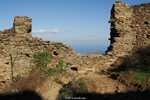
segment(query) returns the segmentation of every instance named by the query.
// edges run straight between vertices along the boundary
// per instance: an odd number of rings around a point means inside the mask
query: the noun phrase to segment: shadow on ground
[[[33,91],[20,91],[22,92],[12,93],[0,94],[0,100],[43,100],[41,96],[37,93]]]
[[[150,91],[146,91],[140,92],[141,91],[137,91],[135,92],[120,93],[112,94],[105,94],[89,93],[74,93],[72,97],[67,96],[63,98],[58,99],[60,100],[72,100],[70,99],[74,100],[72,99],[79,100],[150,100]],[[33,91],[24,91],[16,93],[0,94],[0,100],[43,100],[41,96],[40,95]]]
[[[67,96],[63,98],[58,99],[61,100],[74,100],[72,99],[78,100],[76,99],[83,100],[150,100],[150,91],[146,91],[140,92],[141,91],[137,91],[135,92],[130,92],[122,93],[108,94],[104,94],[90,93],[76,93],[72,95],[74,96],[70,97],[67,97]]]
[[[131,54],[121,58],[118,58],[114,64],[112,64],[112,68],[109,72],[111,76],[111,78],[119,81],[124,84],[125,84],[130,87],[134,87],[134,89],[143,90],[150,90],[150,45],[146,47],[141,48],[143,47],[133,50],[134,52],[131,53]]]
[[[129,55],[126,56],[121,58],[118,58],[114,64],[112,64],[112,68],[109,73],[110,73],[112,79],[117,80],[127,85],[130,91],[123,93],[114,92],[113,94],[101,94],[84,92],[84,93],[75,92],[79,90],[79,89],[72,90],[72,86],[64,86],[60,92],[59,97],[58,95],[59,100],[72,100],[76,99],[85,100],[150,100],[150,61],[150,46],[148,46],[146,47],[137,49]],[[134,86],[133,89],[129,88],[133,86]]]
[[[130,70],[134,69],[132,70],[139,68],[146,68],[150,69],[150,44],[149,46],[133,50],[133,51],[130,55],[126,55],[126,56],[120,58],[120,57],[115,61],[117,62],[115,62],[111,65],[113,70],[111,71],[124,71],[130,69],[128,70],[132,69]]]

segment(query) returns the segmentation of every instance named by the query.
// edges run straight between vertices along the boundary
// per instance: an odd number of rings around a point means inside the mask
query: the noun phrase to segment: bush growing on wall
[[[52,56],[49,52],[45,51],[42,52],[38,52],[33,55],[33,61],[36,67],[40,68],[40,70],[49,76],[51,76],[55,74],[59,74],[57,73],[61,74],[59,73],[66,71],[67,67],[68,67],[62,58],[55,67],[51,68],[48,67],[48,65],[51,61],[52,60]]]
[[[38,52],[33,55],[33,61],[36,66],[40,68],[40,70],[47,70],[47,65],[51,62],[52,56],[48,51],[44,51],[42,52]]]

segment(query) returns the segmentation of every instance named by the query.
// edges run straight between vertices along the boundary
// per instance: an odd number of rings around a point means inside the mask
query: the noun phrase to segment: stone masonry
[[[111,12],[111,16],[110,20],[111,26],[110,41],[110,45],[108,48],[107,54],[120,57],[124,57],[125,55],[129,55],[133,53],[135,51],[140,48],[144,48],[150,45],[150,4],[144,4],[132,6],[130,6],[126,4],[121,2],[122,1],[117,1],[113,6]]]
[[[24,16],[17,16],[14,18],[14,22],[13,26],[16,33],[30,33],[32,28],[32,19],[30,17]]]
[[[13,69],[14,73],[14,77],[27,75],[27,74],[33,65],[32,62],[32,58],[34,53],[46,50],[50,52],[52,55],[58,59],[64,59],[69,62],[75,55],[74,50],[66,46],[61,43],[55,43],[48,41],[44,41],[41,39],[32,37],[31,31],[32,27],[32,20],[30,17],[22,16],[18,16],[14,18],[13,28],[11,29],[5,30],[1,32],[0,33],[0,91],[1,91],[7,86],[6,83],[8,84],[11,83],[11,57],[14,61],[14,67]]]
[[[83,69],[80,71],[84,71],[87,69],[89,70],[90,69],[95,66],[96,69],[96,67],[100,67],[105,70],[106,65],[108,68],[112,64],[117,60],[122,57],[133,54],[136,50],[150,46],[150,4],[144,4],[140,5],[130,6],[120,1],[117,1],[113,6],[111,12],[111,16],[110,21],[111,25],[110,42],[110,46],[108,47],[107,54],[103,56],[99,57],[99,56],[94,59],[87,56],[88,57],[77,56],[72,48],[66,46],[61,43],[55,43],[48,41],[44,41],[41,39],[32,37],[31,30],[32,32],[32,20],[30,17],[22,16],[18,16],[14,18],[13,28],[8,30],[0,31],[0,92],[4,90],[6,90],[7,86],[10,85],[11,81],[11,56],[14,60],[15,58],[14,71],[14,78],[18,75],[22,76],[27,75],[28,70],[30,70],[32,65],[32,57],[35,52],[43,51],[44,50],[48,50],[53,56],[55,60],[62,59],[64,59],[67,64],[78,66],[82,66]],[[98,72],[98,68],[95,70]],[[90,65],[89,69],[88,68]]]

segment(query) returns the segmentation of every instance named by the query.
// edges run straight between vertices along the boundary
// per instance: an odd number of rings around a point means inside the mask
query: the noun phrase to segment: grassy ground
[[[138,86],[138,89],[140,86],[140,89],[150,89],[150,67],[146,66],[139,65],[135,67],[130,67],[123,69],[118,70],[117,68],[117,70],[113,70],[112,72],[112,76],[116,76],[118,78],[115,78],[121,81],[126,83],[124,84],[133,85],[136,87]]]

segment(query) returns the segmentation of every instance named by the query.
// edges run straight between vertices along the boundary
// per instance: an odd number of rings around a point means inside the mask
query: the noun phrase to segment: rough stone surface
[[[12,83],[11,78],[11,57],[15,59],[14,68],[14,77],[25,77],[17,83],[16,82],[16,87],[26,89],[32,89],[36,90],[42,94],[45,98],[49,98],[49,93],[54,95],[58,95],[59,90],[62,85],[61,83],[66,84],[74,78],[86,77],[90,76],[91,82],[89,85],[90,91],[95,91],[101,93],[111,93],[117,90],[118,91],[126,91],[126,87],[123,85],[103,74],[98,75],[94,73],[106,72],[104,71],[111,67],[111,65],[117,63],[119,66],[123,62],[123,58],[132,54],[137,55],[131,59],[131,62],[135,62],[135,60],[139,55],[134,53],[138,50],[142,48],[147,48],[150,44],[150,4],[145,4],[133,6],[129,6],[119,1],[118,1],[112,6],[111,17],[110,22],[111,22],[110,45],[106,55],[85,55],[83,56],[75,54],[74,50],[71,48],[66,46],[61,43],[55,43],[48,41],[44,41],[38,38],[32,37],[31,31],[32,27],[32,19],[28,17],[24,16],[18,16],[14,18],[13,28],[8,30],[0,31],[0,92],[5,92]],[[41,80],[39,76],[38,78],[39,73],[34,74],[35,72],[29,74],[32,64],[32,58],[33,54],[40,51],[45,51],[43,50],[47,50],[53,55],[53,59],[49,66],[54,66],[58,63],[60,59],[64,59],[64,62],[71,68],[77,69],[72,71],[72,69],[68,70],[69,75],[65,76],[65,75],[60,76],[61,80],[58,81],[61,82],[54,85],[57,87],[49,88],[50,80],[48,79]],[[149,59],[146,58],[147,54],[150,54],[149,50],[146,54],[141,53],[141,55],[144,55],[145,59],[143,62],[149,63]],[[107,86],[105,87],[101,84],[112,85],[112,88]],[[99,84],[103,87],[98,88]],[[54,98],[49,99],[51,100],[55,99]],[[118,86],[120,89],[118,90]]]
[[[30,17],[24,16],[16,16],[14,19],[13,28],[15,33],[17,33],[17,35],[31,37],[32,25],[32,19]]]
[[[110,39],[110,43],[111,43],[108,49],[108,51],[107,53],[112,55],[115,56],[123,56],[128,55],[134,52],[136,49],[143,48],[150,45],[150,37],[149,39],[150,31],[150,25],[149,21],[150,19],[150,4],[144,4],[132,6],[128,6],[128,5],[120,1],[118,2],[117,2],[113,5],[111,13],[111,17],[110,21],[111,25],[111,31],[110,35],[111,35]]]
[[[14,73],[14,77],[19,77],[17,76],[23,77],[21,76],[27,75],[27,72],[30,72],[31,68],[33,65],[32,58],[33,60],[33,54],[37,52],[40,52],[46,50],[53,55],[53,57],[56,62],[56,64],[58,63],[59,59],[64,59],[65,57],[65,60],[64,60],[66,63],[69,62],[76,57],[74,50],[66,46],[61,43],[55,43],[48,41],[44,41],[41,39],[32,37],[31,34],[31,18],[23,16],[18,16],[14,18],[14,20],[13,29],[5,30],[1,32],[0,33],[0,74],[0,83],[4,83],[1,85],[3,85],[9,82],[10,84],[11,82],[11,56],[12,58],[14,63],[14,67],[13,69]],[[4,86],[0,86],[0,91],[3,91]],[[57,55],[54,54],[54,52],[57,52]],[[54,62],[53,64],[55,64]],[[73,59],[70,59],[71,58]]]

